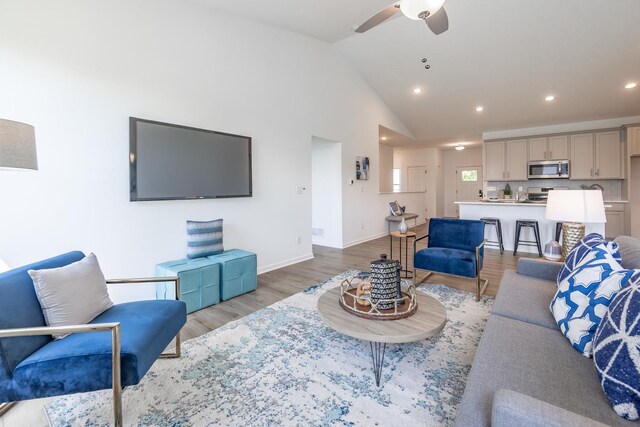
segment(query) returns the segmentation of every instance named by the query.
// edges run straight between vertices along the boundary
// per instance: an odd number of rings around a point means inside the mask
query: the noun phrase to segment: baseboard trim
[[[344,244],[341,249],[344,249],[360,244],[373,240],[383,237],[388,236],[388,232],[386,230],[385,232],[379,233],[360,239],[355,240]],[[419,226],[427,223],[424,220],[422,221],[418,221],[416,225],[417,226]],[[409,229],[411,230],[413,227],[410,226]]]
[[[298,257],[293,258],[283,261],[279,262],[266,266],[264,266],[258,269],[258,275],[265,273],[285,267],[291,265],[308,260],[313,259],[314,257],[313,253],[309,253]]]

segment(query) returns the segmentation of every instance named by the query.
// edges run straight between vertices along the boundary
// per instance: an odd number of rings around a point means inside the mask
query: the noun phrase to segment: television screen
[[[130,201],[248,197],[252,197],[251,137],[241,136],[130,117]]]

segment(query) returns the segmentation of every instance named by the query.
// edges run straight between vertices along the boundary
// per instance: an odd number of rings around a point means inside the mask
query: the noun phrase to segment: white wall
[[[312,204],[312,226],[317,232],[312,238],[312,244],[341,248],[342,244],[342,176],[341,147],[340,143],[319,138],[314,136],[312,140],[312,182],[311,186]]]
[[[482,155],[482,148],[468,148],[462,151],[452,150],[444,151],[444,215],[452,217],[457,215],[455,202],[456,200],[456,168],[468,166],[483,166]]]
[[[311,257],[311,194],[296,195],[295,188],[311,184],[311,135],[320,135],[342,143],[343,244],[355,243],[384,233],[389,197],[378,193],[378,142],[379,124],[406,134],[410,133],[355,71],[327,43],[215,12],[198,4],[175,0],[150,0],[95,2],[79,0],[3,0],[0,17],[0,117],[33,124],[36,129],[40,171],[32,173],[0,173],[3,203],[0,212],[0,256],[13,267],[74,249],[96,252],[108,277],[152,275],[156,263],[185,256],[185,219],[225,218],[225,247],[240,247],[257,253],[260,272]],[[131,203],[128,199],[128,116],[139,117],[251,136],[253,140],[253,198]],[[371,180],[352,185],[355,155],[371,156]],[[423,199],[409,195],[397,198],[411,210],[423,209]]]
[[[393,147],[385,144],[379,144],[379,191],[383,193],[388,193],[393,192],[393,170],[395,166],[394,163],[394,151]]]

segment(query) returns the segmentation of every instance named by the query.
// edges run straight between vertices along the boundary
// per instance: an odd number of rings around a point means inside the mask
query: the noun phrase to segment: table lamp
[[[34,127],[27,124],[9,120],[0,119],[0,170],[6,170],[27,169],[38,170]]]
[[[549,191],[546,209],[546,219],[563,223],[562,230],[562,256],[564,260],[573,248],[585,235],[585,227],[584,223],[606,223],[606,219],[602,193],[600,190],[555,190]]]

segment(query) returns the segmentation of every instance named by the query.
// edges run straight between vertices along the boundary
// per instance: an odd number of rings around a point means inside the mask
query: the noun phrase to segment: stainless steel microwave
[[[568,179],[570,176],[569,160],[555,160],[551,161],[530,161],[528,165],[528,175],[529,179]]]

